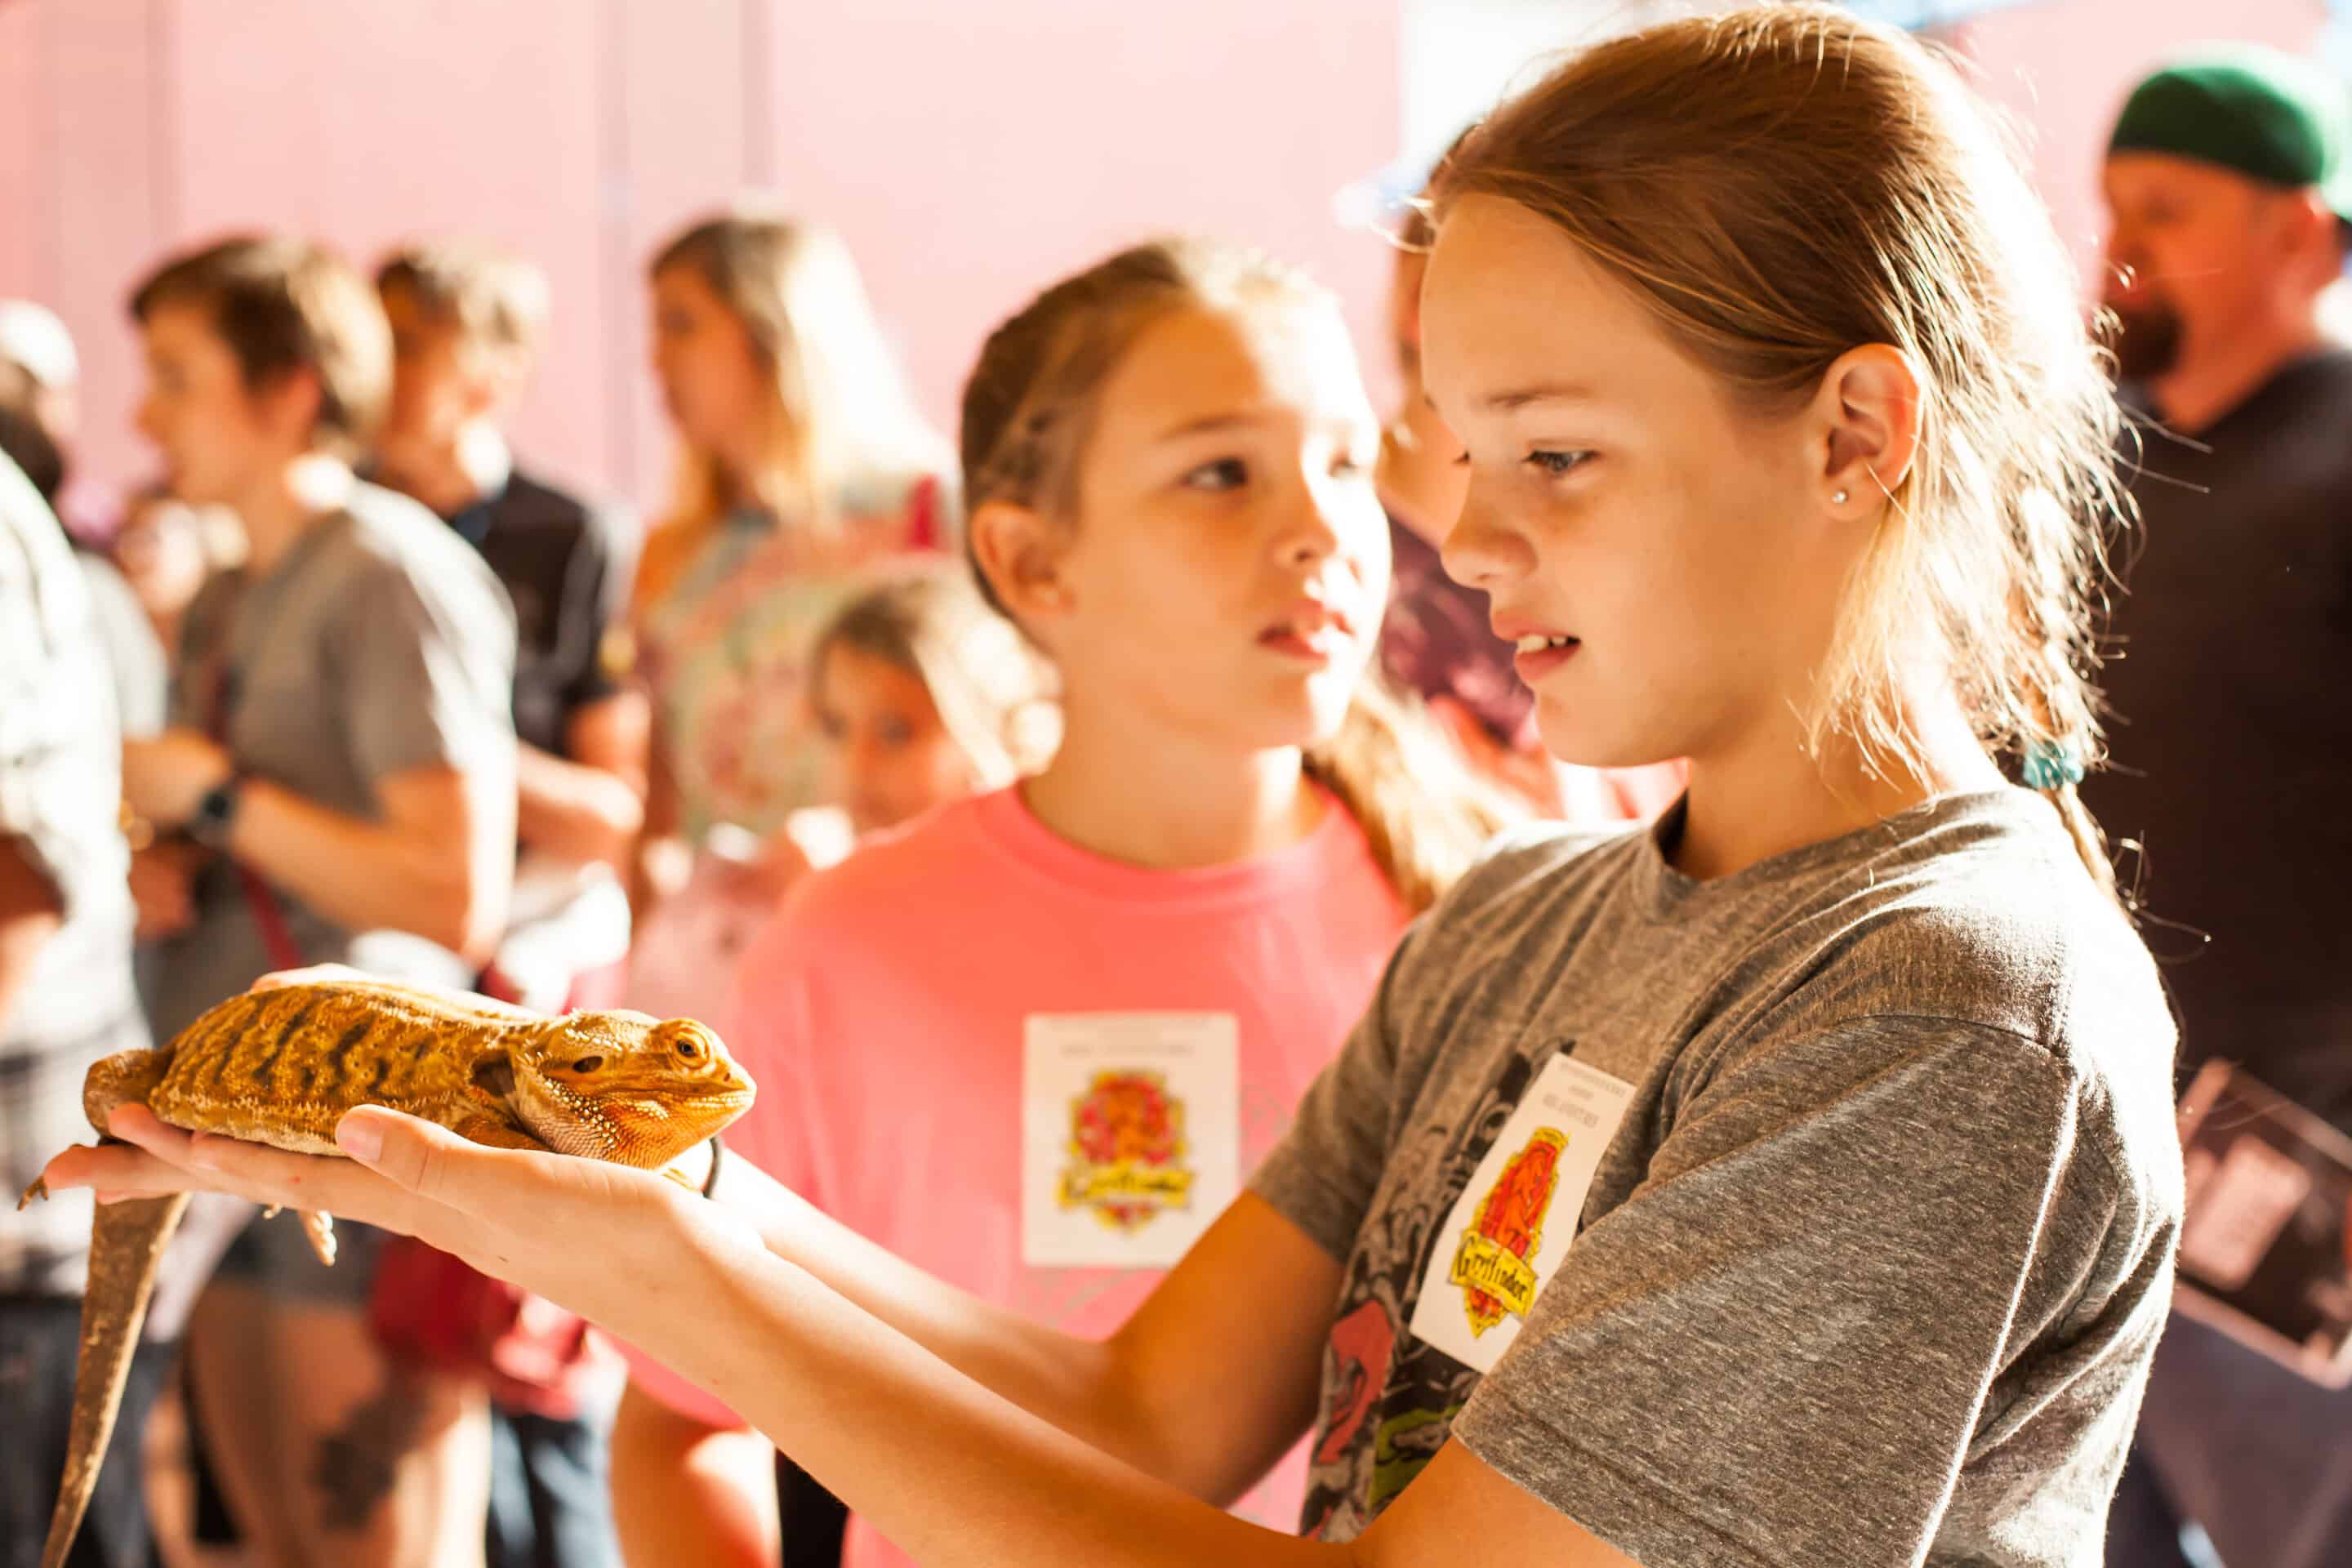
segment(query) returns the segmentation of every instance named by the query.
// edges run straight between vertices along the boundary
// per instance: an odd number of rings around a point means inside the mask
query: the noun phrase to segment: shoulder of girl
[[[1643,824],[1608,828],[1581,827],[1555,823],[1537,823],[1508,826],[1495,836],[1457,885],[1454,897],[1479,903],[1535,880],[1591,868],[1586,863],[1612,850],[1624,858],[1635,853],[1647,830]]]
[[[976,879],[973,849],[959,807],[949,807],[913,823],[866,838],[843,860],[802,877],[786,893],[769,929],[786,931],[796,940],[842,950],[867,945],[876,931],[898,932],[933,918],[968,919]]]
[[[1619,875],[1630,868],[1640,832],[1601,832],[1547,824],[1508,829],[1488,844],[1479,858],[1415,924],[1417,948],[1424,952],[1485,945],[1551,919],[1558,895],[1568,886]]]
[[[409,534],[405,520],[352,514],[352,522],[322,574],[331,573],[351,590],[349,603],[359,613],[419,605],[432,606],[465,631],[473,632],[485,614],[510,620],[510,602],[493,569],[471,546],[446,529],[421,537]]]

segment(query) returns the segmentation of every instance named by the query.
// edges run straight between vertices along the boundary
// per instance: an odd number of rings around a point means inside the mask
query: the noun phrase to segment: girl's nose
[[[1523,540],[1499,522],[1492,508],[1484,502],[1475,481],[1465,496],[1461,510],[1441,543],[1441,559],[1448,575],[1466,586],[1488,590],[1527,570],[1528,552]]]

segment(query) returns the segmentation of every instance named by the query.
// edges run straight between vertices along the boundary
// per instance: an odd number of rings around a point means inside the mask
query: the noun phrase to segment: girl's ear
[[[321,380],[315,370],[307,366],[281,371],[248,392],[249,402],[265,427],[289,439],[297,447],[310,445],[325,400]]]
[[[1823,376],[1815,411],[1826,436],[1821,479],[1823,501],[1834,511],[1853,516],[1871,514],[1901,485],[1916,456],[1920,430],[1921,379],[1907,356],[1887,344],[1868,344],[1851,350],[1835,361]]]
[[[975,563],[989,588],[1015,622],[1043,641],[1050,640],[1050,625],[1070,610],[1072,595],[1061,570],[1063,534],[1034,509],[997,499],[982,503],[971,514],[967,523]]]

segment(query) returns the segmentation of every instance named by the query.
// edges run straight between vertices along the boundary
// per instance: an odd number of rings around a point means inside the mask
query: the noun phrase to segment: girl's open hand
[[[124,1143],[66,1151],[50,1163],[44,1175],[51,1188],[91,1187],[103,1201],[196,1190],[224,1191],[265,1205],[320,1211],[417,1237],[487,1273],[539,1294],[657,1351],[664,1324],[677,1325],[679,1303],[698,1271],[681,1266],[692,1256],[761,1246],[749,1227],[654,1173],[574,1156],[486,1148],[435,1124],[380,1107],[357,1108],[341,1120],[336,1139],[350,1159],[297,1154],[221,1136],[190,1133],[166,1125],[142,1106],[116,1110],[108,1130]]]

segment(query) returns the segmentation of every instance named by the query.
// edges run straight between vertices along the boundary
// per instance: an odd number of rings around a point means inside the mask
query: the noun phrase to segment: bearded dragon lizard
[[[92,1065],[85,1079],[84,1110],[101,1136],[115,1108],[142,1103],[167,1124],[312,1154],[340,1155],[332,1132],[342,1113],[359,1105],[388,1105],[491,1147],[548,1151],[660,1170],[732,1121],[751,1105],[755,1088],[713,1031],[689,1018],[662,1022],[635,1012],[585,1012],[552,1018],[492,1001],[373,982],[335,980],[250,993],[213,1007],[163,1048],[120,1053]],[[162,1257],[189,1200],[184,1194],[99,1205],[95,1214],[67,1463],[41,1565],[62,1568],[95,1486]],[[331,1217],[303,1213],[301,1219],[322,1262],[333,1263]],[[37,1180],[19,1205],[47,1193]]]

